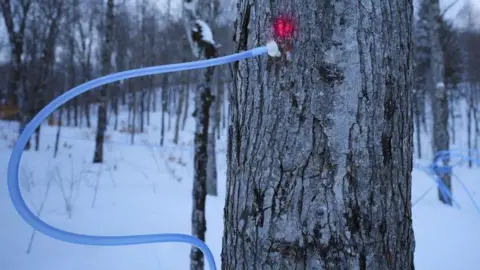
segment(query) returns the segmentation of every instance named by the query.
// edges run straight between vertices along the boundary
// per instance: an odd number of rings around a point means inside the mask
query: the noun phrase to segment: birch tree
[[[266,43],[271,16],[286,13],[293,13],[300,32],[294,43],[290,62],[260,57],[234,64],[235,87],[230,97],[231,113],[228,148],[227,196],[224,214],[224,231],[221,269],[413,269],[414,245],[411,210],[411,186],[413,121],[412,112],[412,2],[407,0],[339,1],[295,0],[291,1],[239,0],[235,39],[238,52]]]

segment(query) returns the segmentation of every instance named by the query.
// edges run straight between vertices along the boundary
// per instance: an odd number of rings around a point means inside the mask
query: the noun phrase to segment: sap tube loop
[[[53,238],[63,241],[78,244],[104,246],[135,245],[140,244],[174,242],[180,242],[190,244],[200,249],[204,254],[211,270],[216,270],[213,254],[205,243],[196,237],[190,235],[180,234],[161,234],[141,235],[119,236],[96,236],[73,233],[56,228],[46,223],[33,214],[26,204],[21,194],[19,182],[19,167],[24,148],[37,127],[39,127],[46,118],[58,108],[70,100],[88,91],[100,86],[117,81],[136,77],[181,71],[196,69],[225,64],[261,55],[268,52],[267,46],[262,46],[247,51],[222,57],[211,59],[191,62],[157,66],[124,71],[95,79],[87,82],[69,90],[56,98],[41,110],[25,127],[21,133],[12,151],[8,165],[7,180],[8,190],[12,201],[16,210],[23,219],[36,230]]]

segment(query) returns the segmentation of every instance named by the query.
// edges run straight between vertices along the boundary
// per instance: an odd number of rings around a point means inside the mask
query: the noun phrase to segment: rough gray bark
[[[215,134],[218,126],[217,118],[218,108],[219,107],[220,89],[218,86],[218,76],[216,77],[214,76],[213,80],[216,81],[217,86],[215,90],[213,103],[211,103],[209,117],[210,117],[209,124],[209,130],[207,146],[207,178],[206,189],[207,195],[216,196],[218,195],[217,184],[218,180],[217,176],[216,157],[216,138]],[[213,85],[213,83],[210,84]]]
[[[417,94],[419,90],[418,89],[414,89],[413,93],[414,111],[414,115],[415,129],[414,127],[416,142],[416,146],[417,156],[420,160],[422,157],[422,152],[421,145],[422,147],[421,138],[421,117],[420,102],[417,98],[420,96]]]
[[[205,69],[203,76],[201,78],[194,96],[195,104],[194,116],[196,120],[194,143],[194,170],[193,189],[192,193],[193,197],[192,218],[192,235],[193,235],[204,241],[206,230],[205,205],[206,200],[208,175],[207,171],[209,155],[208,154],[208,139],[210,120],[210,109],[213,101],[212,86],[212,81],[214,68],[210,67]],[[208,59],[216,56],[216,47],[204,41],[198,33],[194,33],[193,29],[198,26],[196,20],[200,19],[211,25],[213,17],[213,9],[215,1],[198,0],[184,0],[184,17],[187,33],[193,54],[200,59]],[[204,254],[197,247],[192,247],[190,256],[191,260],[191,270],[204,270]]]
[[[212,130],[208,135],[207,156],[208,154],[207,167],[207,178],[206,189],[207,195],[216,196],[218,195],[217,174],[216,161],[216,142],[215,133],[213,129]]]
[[[227,187],[222,258],[222,269],[413,269],[414,243],[411,213],[411,183],[413,132],[412,101],[412,3],[408,0],[336,1],[297,0],[256,1],[240,0],[236,32],[237,52],[266,43],[267,39],[266,27],[269,23],[271,14],[293,11],[300,25],[301,33],[294,45],[293,58],[291,63],[270,59],[264,56],[235,64],[235,88],[230,96],[231,118],[229,133]]]
[[[105,134],[107,123],[107,91],[107,87],[103,87],[100,91],[98,106],[98,112],[97,127],[95,143],[95,149],[94,154],[93,163],[103,163],[103,147]],[[113,40],[114,6],[114,0],[107,0],[106,19],[105,27],[106,27],[105,37],[104,41],[102,45],[102,74],[107,76],[111,69],[111,56],[112,52]]]
[[[165,119],[167,116],[167,108],[168,104],[167,100],[168,96],[167,97],[168,86],[168,82],[167,77],[164,77],[161,89],[161,96],[162,106],[161,111],[162,109],[161,116],[161,120],[160,139],[160,145],[163,146],[165,138]]]
[[[427,89],[431,90],[432,102],[433,125],[432,134],[432,152],[436,160],[436,153],[449,149],[448,113],[449,106],[447,93],[445,85],[444,74],[444,59],[440,36],[441,17],[440,14],[439,0],[425,0],[424,4],[427,5],[428,13],[429,30],[431,59],[430,64],[429,77],[427,80]],[[448,189],[451,191],[451,177],[450,173],[439,173],[438,175]],[[439,200],[448,205],[452,203],[449,198],[444,198],[439,187],[438,192]],[[448,159],[444,159],[442,163],[446,167],[448,164]]]

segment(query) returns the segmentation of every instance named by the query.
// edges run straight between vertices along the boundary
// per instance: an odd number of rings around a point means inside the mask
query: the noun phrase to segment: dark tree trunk
[[[62,124],[62,118],[64,109],[62,108],[59,109],[58,120],[58,125],[57,130],[54,147],[54,152],[53,157],[56,158],[58,153],[59,147],[60,136],[61,132]]]
[[[416,144],[417,152],[417,156],[420,160],[422,157],[422,152],[421,145],[422,147],[421,140],[421,113],[419,101],[417,98],[418,96],[419,95],[415,94],[413,100],[415,108],[414,114],[415,124]]]
[[[186,96],[185,89],[185,84],[181,84],[179,88],[179,90],[182,90],[180,94],[179,92],[179,99],[176,105],[177,105],[176,115],[175,126],[173,142],[174,144],[178,144],[179,140],[179,136],[180,126],[182,114],[182,108],[183,104],[185,101],[185,94]]]
[[[133,146],[134,142],[136,126],[137,110],[138,112],[137,105],[137,92],[132,90],[132,114],[131,121],[132,119],[130,131],[131,133],[131,143]]]
[[[208,149],[208,139],[210,116],[210,107],[213,101],[213,97],[210,86],[214,68],[208,68],[204,76],[204,83],[197,90],[195,98],[195,106],[196,128],[194,143],[194,173],[193,196],[192,225],[192,235],[193,235],[204,241],[206,231],[205,204],[207,192],[207,185]],[[193,247],[191,251],[191,270],[200,270],[204,269],[204,257],[202,252],[197,248]]]
[[[429,0],[426,4],[428,7],[428,11],[430,46],[430,58],[431,56],[428,84],[428,89],[432,95],[432,112],[433,116],[432,139],[432,152],[434,156],[434,160],[436,160],[436,154],[440,151],[449,150],[448,111],[449,110],[448,97],[445,84],[444,72],[444,60],[443,51],[441,46],[440,29],[440,25],[441,21],[439,20],[440,12],[439,0]],[[439,173],[438,175],[450,192],[451,190],[451,177],[450,173]],[[439,187],[438,192],[439,199],[444,203],[450,205],[452,204],[451,200],[443,196]],[[448,159],[443,159],[443,165],[447,166],[449,161]]]
[[[25,79],[24,68],[22,58],[24,52],[25,34],[26,26],[31,9],[31,5],[33,1],[27,0],[21,3],[19,21],[14,18],[13,8],[10,0],[0,1],[0,7],[8,35],[11,50],[10,54],[12,67],[8,84],[7,93],[7,104],[18,108],[19,131],[21,134],[29,119],[27,101],[27,95],[25,87],[20,86]],[[29,140],[25,148],[26,150],[30,149],[30,142]]]
[[[183,116],[182,123],[182,130],[185,130],[186,121],[187,121],[189,113],[189,109],[190,91],[190,85],[191,87],[190,81],[190,77],[189,80],[186,86],[185,95],[185,99]]]
[[[207,178],[206,189],[207,195],[214,196],[218,196],[218,182],[216,162],[216,140],[214,130],[213,132],[213,128],[208,135],[207,156],[208,154],[207,167]]]
[[[146,94],[146,90],[144,87],[141,91],[140,96],[140,132],[142,133],[144,132],[145,122],[145,117],[146,109],[145,111]]]
[[[206,225],[205,212],[206,214],[205,203],[207,192],[207,181],[208,173],[207,169],[209,160],[208,149],[208,145],[211,106],[213,102],[212,85],[214,72],[214,68],[210,67],[205,70],[195,94],[195,108],[194,115],[196,123],[194,146],[194,164],[192,226],[192,234],[205,242]],[[217,56],[216,48],[213,45],[201,40],[196,40],[198,48],[194,45],[192,35],[195,24],[197,19],[203,20],[211,25],[214,20],[214,9],[219,6],[219,1],[209,1],[204,0],[197,2],[197,6],[192,10],[184,8],[184,13],[186,29],[193,55],[201,59],[209,59]],[[191,261],[190,266],[191,270],[203,270],[205,265],[203,253],[197,247],[192,247],[190,255]],[[192,2],[185,0],[183,3]]]
[[[166,108],[166,91],[163,87],[161,96],[162,102],[161,123],[161,128],[160,133],[161,131],[160,138],[160,145],[163,146],[165,137],[165,126]]]
[[[94,154],[93,163],[102,163],[104,158],[103,151],[107,121],[107,87],[103,87],[99,92],[97,127],[95,143],[95,149]],[[107,0],[106,19],[106,30],[104,43],[102,45],[102,74],[106,75],[111,71],[110,63],[112,48],[113,27],[114,19],[114,0]]]
[[[265,56],[235,64],[235,88],[230,96],[231,120],[229,130],[227,187],[222,258],[222,269],[260,269],[264,270],[293,269],[414,269],[414,239],[411,210],[411,184],[413,133],[412,100],[412,0],[336,1],[298,0],[259,1],[240,0],[236,31],[237,51],[243,51],[266,42],[265,23],[270,21],[270,14],[292,11],[300,18],[301,34],[296,41],[291,62],[269,59]]]

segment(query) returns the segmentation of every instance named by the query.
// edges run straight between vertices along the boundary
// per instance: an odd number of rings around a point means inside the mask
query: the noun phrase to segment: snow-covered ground
[[[29,151],[24,154],[21,165],[21,183],[28,205],[46,221],[54,226],[73,232],[96,235],[152,234],[161,232],[190,233],[192,170],[193,122],[190,118],[186,130],[181,133],[181,142],[179,147],[171,143],[173,132],[169,132],[165,147],[158,147],[160,114],[151,114],[151,124],[147,133],[136,136],[135,145],[130,145],[130,135],[109,130],[105,156],[107,161],[102,165],[92,165],[94,129],[63,128],[58,157],[54,159],[53,154],[56,127],[43,126],[40,152]],[[157,270],[161,269],[176,270],[189,269],[189,258],[190,246],[183,244],[152,244],[136,246],[101,247],[69,244],[38,234],[32,238],[33,231],[16,213],[10,201],[6,186],[7,165],[12,145],[17,135],[16,123],[0,122],[0,218],[0,270]],[[480,216],[458,182],[454,182],[454,196],[462,209],[446,207],[438,202],[435,188],[413,207],[416,244],[415,265],[417,270],[465,270],[480,269],[480,257],[478,252],[480,244]],[[215,255],[219,265],[223,230],[222,218],[225,193],[225,136],[217,144],[217,158],[219,174],[219,196],[207,200],[207,243]],[[455,168],[455,172],[480,204],[480,169]],[[419,198],[434,182],[421,171],[413,170],[413,201]],[[429,143],[424,143],[425,149],[429,149]]]

